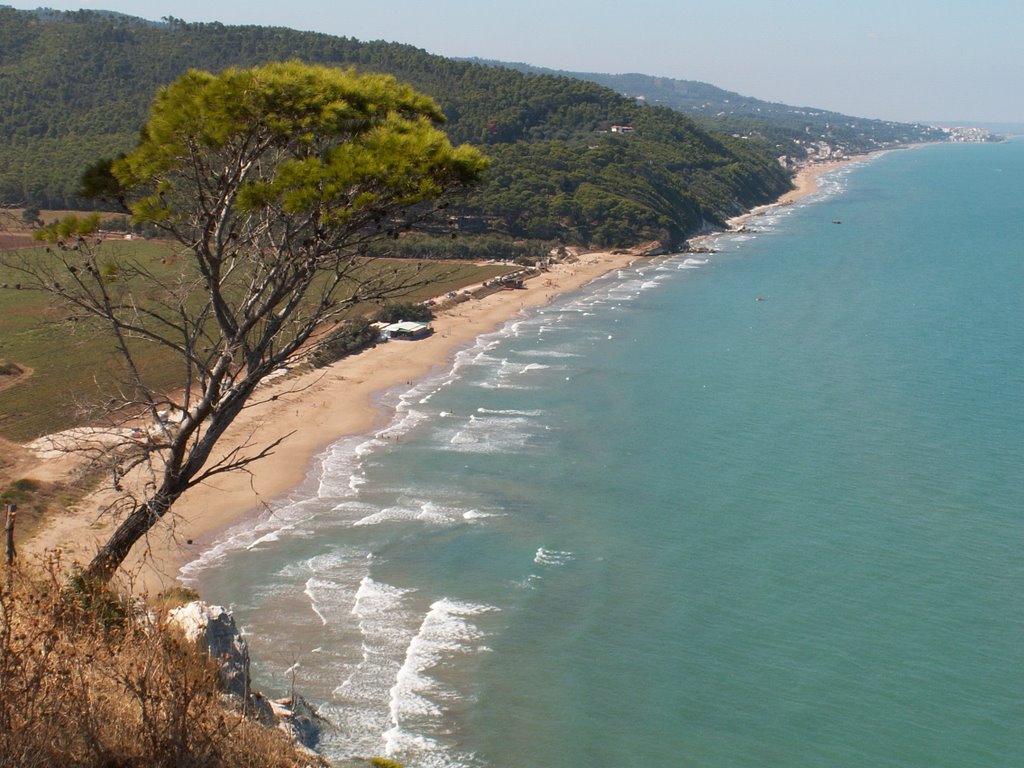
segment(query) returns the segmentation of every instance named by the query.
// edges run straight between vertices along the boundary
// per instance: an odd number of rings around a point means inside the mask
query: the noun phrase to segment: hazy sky
[[[746,95],[790,104],[825,108],[860,116],[906,121],[983,121],[1024,122],[1024,3],[1019,0],[843,0],[675,0],[519,0],[499,2],[459,0],[283,0],[271,3],[258,0],[167,0],[161,4],[140,0],[79,0],[46,4],[64,10],[87,8],[113,10],[155,20],[169,15],[187,20],[284,26],[358,38],[408,43],[440,55],[519,61],[558,69],[615,73],[632,72],[704,81]],[[36,8],[40,2],[0,0],[17,8]]]

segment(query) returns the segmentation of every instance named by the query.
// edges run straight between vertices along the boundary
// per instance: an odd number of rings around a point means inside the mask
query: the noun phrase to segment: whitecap
[[[312,611],[320,618],[321,622],[325,627],[328,623],[328,619],[317,600],[317,591],[321,588],[329,588],[333,586],[333,583],[311,577],[305,582],[304,594],[309,598]]]
[[[354,596],[351,612],[357,616],[364,625],[364,630],[370,627],[369,623],[402,607],[403,601],[406,596],[415,592],[414,588],[403,588],[376,581],[367,575],[362,578]],[[373,628],[377,630],[382,628],[375,624]]]
[[[442,598],[431,605],[418,630],[407,647],[404,660],[390,691],[389,710],[392,728],[388,732],[388,755],[396,754],[402,749],[395,740],[403,733],[403,726],[412,721],[417,731],[423,730],[423,720],[439,719],[444,715],[444,701],[458,698],[458,692],[447,689],[428,673],[445,659],[461,654],[481,651],[481,642],[487,635],[471,619],[482,614],[499,610],[493,606]]]
[[[487,512],[476,509],[470,509],[463,513],[463,519],[468,521],[492,518],[502,516],[500,513],[492,512]]]
[[[532,357],[562,359],[577,358],[583,357],[580,353],[555,349],[539,349],[535,350],[517,350],[516,354],[523,357]]]
[[[350,757],[368,754],[383,754],[385,747],[383,734],[390,726],[387,704],[389,691],[408,644],[415,633],[416,615],[407,604],[415,590],[376,581],[367,574],[360,579],[358,588],[348,601],[347,615],[355,620],[361,640],[361,657],[333,690],[334,700],[321,705],[322,711],[336,727],[324,734],[326,751]]]
[[[465,510],[460,507],[442,505],[430,499],[406,499],[404,504],[399,504],[374,511],[355,521],[352,525],[358,527],[383,524],[394,522],[422,522],[439,526],[453,525],[465,519]]]
[[[218,565],[234,552],[250,550],[257,546],[278,540],[284,532],[289,532],[293,535],[306,536],[310,533],[302,528],[314,516],[312,510],[316,510],[318,499],[306,499],[269,510],[254,522],[250,520],[243,521],[230,528],[195,559],[182,566],[178,574],[184,583],[193,583],[201,571]]]
[[[448,446],[450,450],[489,454],[517,452],[527,447],[535,431],[536,427],[530,419],[523,417],[485,416],[472,415],[465,425],[449,437]]]
[[[461,657],[490,650],[481,642],[490,634],[481,630],[474,620],[480,614],[499,610],[491,606],[443,598],[431,604],[418,629],[409,641],[388,693],[387,728],[383,734],[384,754],[408,764],[445,767],[475,763],[472,755],[459,754],[453,745],[451,726],[444,718],[449,704],[465,698],[463,693],[443,683],[430,672],[441,665],[447,668]]]
[[[251,550],[262,544],[267,543],[275,542],[279,540],[281,534],[287,531],[294,530],[295,524],[286,524],[261,536],[249,544],[244,548],[248,551]]]
[[[503,415],[512,416],[519,416],[526,417],[543,415],[544,411],[535,410],[501,409],[490,409],[483,407],[478,407],[476,412],[483,414]]]
[[[564,565],[575,559],[574,553],[567,551],[549,549],[541,547],[535,552],[534,563],[539,565],[555,567]]]

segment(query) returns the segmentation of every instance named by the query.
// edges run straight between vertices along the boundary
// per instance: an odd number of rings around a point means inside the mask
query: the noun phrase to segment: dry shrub
[[[252,722],[228,705],[217,687],[217,671],[214,662],[165,625],[160,613],[138,611],[109,593],[69,583],[58,562],[50,560],[38,573],[0,567],[0,766],[127,768],[276,767],[304,766],[318,761],[299,754],[284,733]]]

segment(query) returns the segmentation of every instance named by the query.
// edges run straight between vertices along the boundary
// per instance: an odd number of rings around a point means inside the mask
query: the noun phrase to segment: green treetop
[[[357,303],[402,293],[413,278],[392,270],[369,270],[361,252],[374,240],[392,237],[428,216],[450,196],[476,182],[487,162],[475,148],[453,147],[439,127],[444,118],[433,101],[387,75],[368,75],[291,61],[211,74],[192,70],[158,93],[137,148],[105,169],[92,168],[89,183],[119,197],[137,222],[152,225],[180,243],[193,266],[179,282],[163,281],[139,263],[131,266],[162,299],[159,307],[117,293],[125,288],[105,279],[94,249],[87,246],[80,231],[49,229],[54,240],[77,239],[61,250],[58,261],[24,267],[35,286],[54,293],[112,329],[130,378],[113,407],[121,414],[148,415],[159,432],[146,442],[128,441],[100,455],[116,456],[115,486],[122,494],[123,521],[89,566],[86,576],[109,579],[133,547],[168,511],[182,492],[215,474],[244,468],[278,444],[211,460],[214,446],[264,377],[292,361],[316,329]],[[182,381],[174,393],[155,388],[135,356],[142,339],[172,350],[181,358]],[[172,425],[160,415],[169,411],[181,415]]]

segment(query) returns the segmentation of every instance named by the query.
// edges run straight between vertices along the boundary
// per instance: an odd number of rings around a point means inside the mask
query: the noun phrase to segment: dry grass
[[[88,492],[96,488],[102,478],[98,472],[77,473],[66,482],[42,481],[11,471],[0,462],[0,520],[3,520],[3,511],[9,503],[17,506],[17,524],[15,528],[15,542],[19,548],[37,533],[51,514],[60,514],[82,499]],[[7,446],[0,440],[0,452]]]
[[[226,705],[217,685],[217,665],[175,632],[166,627],[159,612],[139,613],[109,593],[69,587],[61,563],[51,560],[33,573],[0,565],[0,766],[26,768],[57,766],[103,768],[292,767],[318,762],[300,754],[281,731],[257,724]]]
[[[101,420],[107,413],[104,404],[126,384],[124,362],[117,354],[108,327],[60,304],[47,294],[19,287],[28,278],[5,261],[16,264],[23,260],[51,259],[44,247],[24,250],[17,257],[0,243],[0,358],[32,374],[13,377],[0,392],[0,436],[23,443],[42,435]],[[100,247],[103,262],[126,267],[118,286],[146,307],[155,308],[166,296],[146,278],[132,274],[127,265],[138,262],[159,279],[172,283],[193,269],[188,259],[178,258],[176,249],[165,241],[105,241]],[[388,260],[381,259],[366,265],[364,273],[370,281],[393,272],[395,282],[416,281],[424,284],[401,298],[410,301],[419,301],[478,283],[509,271],[509,267],[461,262]],[[148,382],[155,390],[178,391],[183,385],[181,361],[161,345],[139,343],[136,348],[137,364],[145,371]],[[376,311],[378,305],[367,303],[351,308],[352,317]]]

